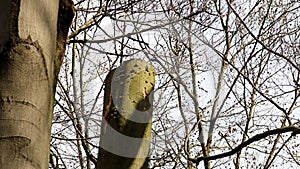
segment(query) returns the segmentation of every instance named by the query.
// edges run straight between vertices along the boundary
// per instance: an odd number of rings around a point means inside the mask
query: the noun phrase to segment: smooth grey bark
[[[8,169],[20,168],[27,169],[37,169],[48,168],[49,152],[49,145],[54,97],[54,89],[59,68],[65,48],[66,34],[70,25],[73,16],[68,16],[73,13],[72,5],[72,1],[68,0],[6,0],[0,2],[0,24],[2,28],[0,30],[0,151],[0,167]],[[62,18],[65,22],[62,26]]]

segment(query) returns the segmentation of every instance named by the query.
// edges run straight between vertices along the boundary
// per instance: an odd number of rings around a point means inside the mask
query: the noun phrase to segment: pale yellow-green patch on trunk
[[[147,168],[149,150],[150,148],[153,104],[153,92],[155,81],[155,77],[156,73],[154,67],[149,63],[143,60],[136,59],[134,60],[127,61],[114,71],[109,74],[105,83],[105,94],[103,118],[102,123],[102,127],[99,156],[97,168],[100,169],[115,169],[119,168],[128,169],[134,169]]]

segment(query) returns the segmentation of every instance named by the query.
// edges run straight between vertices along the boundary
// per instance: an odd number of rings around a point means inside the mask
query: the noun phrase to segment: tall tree
[[[57,77],[64,54],[67,35],[74,13],[73,4],[71,0],[38,0],[34,1],[22,0],[6,0],[0,2],[0,23],[1,27],[0,34],[0,151],[0,164],[1,168],[18,168],[33,169],[48,168],[49,152],[49,145],[54,98],[55,86],[57,81]]]

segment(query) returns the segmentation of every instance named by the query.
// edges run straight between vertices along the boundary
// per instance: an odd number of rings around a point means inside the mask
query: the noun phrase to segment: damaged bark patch
[[[72,0],[60,0],[59,12],[58,14],[57,33],[56,53],[56,55],[54,59],[54,64],[55,66],[54,68],[55,82],[57,78],[62,64],[65,52],[66,47],[67,39],[69,28],[72,22],[75,12],[74,5]]]

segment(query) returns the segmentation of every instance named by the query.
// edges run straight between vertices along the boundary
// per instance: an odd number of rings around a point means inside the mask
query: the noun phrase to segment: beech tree
[[[0,1],[1,12],[0,17],[1,30],[0,33],[0,133],[0,167],[9,169],[18,168],[34,169],[48,168],[49,154],[49,146],[52,116],[54,101],[54,96],[58,73],[63,60],[68,30],[74,15],[74,8],[72,0],[56,0],[38,1],[16,0]]]

